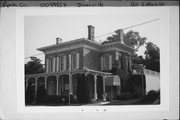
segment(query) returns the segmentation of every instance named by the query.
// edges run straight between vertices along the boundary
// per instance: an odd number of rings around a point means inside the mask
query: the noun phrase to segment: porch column
[[[35,80],[35,98],[37,94],[37,83],[38,77],[36,77]]]
[[[47,75],[45,78],[45,89],[47,89]]]
[[[103,100],[106,101],[106,97],[105,84],[105,80],[106,76],[103,76]]]
[[[69,94],[73,93],[72,84],[72,75],[73,74],[69,73]]]
[[[94,75],[94,99],[97,100],[97,75]]]
[[[28,84],[29,77],[28,79],[27,77],[26,84],[26,89],[24,90],[27,90]]]
[[[58,91],[59,85],[59,83],[58,76],[56,76],[56,95],[60,94],[59,93]]]

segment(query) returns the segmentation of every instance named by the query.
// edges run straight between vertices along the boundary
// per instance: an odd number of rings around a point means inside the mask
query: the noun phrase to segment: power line
[[[123,30],[135,27],[145,24],[155,21],[160,19],[161,18],[158,18],[148,21],[138,24],[128,27],[121,29]],[[96,38],[103,37],[103,36],[111,34],[115,32],[115,31],[111,32],[95,37]]]
[[[160,19],[161,18],[157,18],[150,21],[147,21],[139,24],[128,27],[124,28],[123,30],[135,27],[145,24],[155,21]]]
[[[123,30],[135,27],[149,23],[160,19],[161,18],[158,18],[148,21],[138,24],[128,27],[121,29]],[[111,32],[95,37],[96,38],[103,37],[103,36],[111,34],[115,32],[115,31]],[[26,59],[27,59],[33,56],[37,56],[42,54],[44,53],[39,53],[41,54],[37,54],[27,57],[23,58]]]
[[[107,35],[114,33],[114,31],[109,33],[108,33],[95,37],[96,38],[97,38]]]
[[[44,53],[38,53],[40,54],[31,55],[33,56],[26,57],[23,59],[27,59],[34,56],[38,56]]]

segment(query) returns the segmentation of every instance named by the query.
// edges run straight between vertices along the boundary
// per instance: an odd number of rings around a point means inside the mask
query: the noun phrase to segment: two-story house
[[[48,95],[53,95],[64,96],[70,94],[79,100],[80,103],[83,99],[90,100],[95,100],[100,99],[104,100],[109,99],[115,99],[118,94],[125,88],[126,81],[131,71],[132,58],[130,57],[135,53],[135,49],[129,46],[124,43],[123,38],[124,34],[122,30],[118,30],[119,36],[119,41],[110,43],[102,44],[95,41],[94,32],[95,28],[89,24],[88,29],[88,38],[83,38],[72,40],[73,41],[62,42],[62,39],[58,38],[56,40],[56,44],[36,49],[45,53],[45,65],[46,73],[37,74],[33,75],[26,75],[25,80],[26,78],[26,90],[31,80],[35,85],[34,90],[35,96],[37,93],[37,89],[39,85],[44,85]]]

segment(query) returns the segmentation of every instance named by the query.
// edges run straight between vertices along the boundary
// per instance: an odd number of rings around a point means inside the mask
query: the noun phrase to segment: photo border
[[[96,7],[92,8],[74,8],[68,7],[70,8],[17,8],[16,13],[16,71],[17,93],[17,112],[20,113],[50,113],[73,112],[126,112],[168,112],[169,110],[169,58],[169,44],[169,12],[169,8],[167,7],[158,7],[158,8],[162,13],[166,13],[168,14],[164,15],[162,19],[166,19],[166,21],[168,29],[161,29],[160,27],[160,41],[161,45],[160,43],[160,78],[160,105],[127,105],[105,106],[68,106],[64,107],[60,106],[53,107],[47,106],[25,106],[24,79],[25,78],[24,73],[24,17],[27,16],[42,16],[65,15],[78,15],[85,15],[104,14],[109,15],[116,14],[120,14],[112,11],[116,11],[120,9],[126,9],[125,7],[120,7],[122,8],[117,7],[97,8]],[[137,8],[132,7],[127,9],[131,9],[133,10],[131,11],[135,14],[139,14],[137,9],[142,9],[145,7],[141,7]],[[148,7],[148,9],[154,9],[154,7]],[[151,13],[151,10],[147,11],[143,11]],[[133,13],[123,13],[126,14],[131,14]],[[159,25],[163,27],[164,24]]]

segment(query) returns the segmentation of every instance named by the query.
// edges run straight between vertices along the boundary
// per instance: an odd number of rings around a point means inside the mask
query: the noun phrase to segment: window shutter
[[[101,57],[101,71],[103,71],[103,57]]]
[[[59,70],[59,57],[57,55],[56,60],[56,64],[57,62],[56,67],[56,72],[60,71]]]
[[[63,70],[66,70],[66,55],[63,56],[64,60],[63,58],[64,65],[63,66]]]
[[[49,71],[49,58],[47,58],[46,61],[46,73],[50,72]]]
[[[112,68],[112,55],[109,55],[109,70],[113,69]]]
[[[72,57],[71,59],[71,54],[69,54],[69,64],[68,69],[71,70],[72,66],[72,59],[71,61]]]
[[[76,69],[79,69],[79,53],[77,53],[76,56]]]

